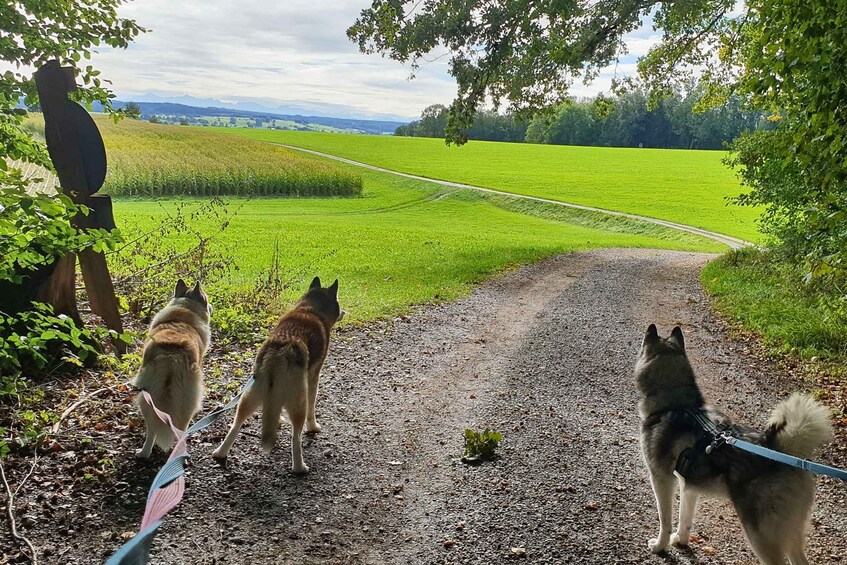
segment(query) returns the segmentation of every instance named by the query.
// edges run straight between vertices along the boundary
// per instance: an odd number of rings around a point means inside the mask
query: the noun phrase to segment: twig
[[[34,548],[29,539],[17,532],[14,511],[14,495],[6,477],[2,460],[0,460],[0,475],[7,495],[6,508],[6,513],[12,535],[16,539],[24,542],[28,548],[31,556],[31,561],[33,565],[37,565],[37,556]],[[31,474],[31,471],[24,480],[24,483]],[[35,461],[32,465],[34,469]],[[24,486],[22,481],[21,486]]]
[[[103,392],[111,389],[111,387],[104,387],[93,392],[85,396],[67,408],[60,416],[57,422],[53,426],[51,430],[54,434],[58,432],[60,425],[67,416],[74,410],[92,398]]]

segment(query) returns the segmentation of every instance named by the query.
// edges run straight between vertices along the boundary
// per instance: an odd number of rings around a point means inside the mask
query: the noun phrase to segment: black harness
[[[688,478],[692,472],[706,456],[711,454],[714,450],[726,444],[725,438],[728,427],[723,425],[718,426],[699,409],[686,409],[683,414],[693,419],[701,431],[695,445],[684,450],[680,453],[675,466],[675,472],[684,478]]]

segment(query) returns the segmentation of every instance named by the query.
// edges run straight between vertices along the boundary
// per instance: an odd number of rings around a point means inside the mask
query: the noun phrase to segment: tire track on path
[[[556,205],[579,210],[598,213],[645,222],[689,233],[710,239],[726,245],[732,249],[738,249],[751,246],[752,243],[735,237],[680,223],[629,213],[582,205],[544,198],[508,192],[450,181],[430,178],[401,172],[322,152],[291,145],[279,143],[272,143],[289,149],[306,153],[374,171],[453,188],[471,190],[507,197]]]

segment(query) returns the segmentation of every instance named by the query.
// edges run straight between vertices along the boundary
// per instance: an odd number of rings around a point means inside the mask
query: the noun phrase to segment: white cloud
[[[175,97],[183,95],[216,100],[261,99],[269,106],[306,101],[327,107],[331,105],[348,107],[360,115],[377,114],[417,116],[423,108],[432,103],[450,103],[456,92],[454,80],[448,74],[449,57],[437,57],[417,71],[415,80],[409,80],[410,68],[395,61],[375,55],[365,56],[346,37],[346,30],[369,0],[335,0],[329,3],[310,0],[285,0],[274,2],[263,0],[144,0],[123,5],[120,9],[121,16],[132,18],[151,31],[138,37],[126,50],[101,49],[92,61],[113,84],[113,88],[120,98],[127,99],[149,93]],[[659,38],[649,20],[625,38],[631,53],[616,67],[606,68],[592,85],[574,84],[571,93],[577,96],[591,96],[608,89],[615,72],[620,76],[634,71],[634,60],[645,53]]]
[[[446,60],[428,65],[418,73],[415,81],[408,81],[410,69],[392,60],[362,55],[344,33],[365,4],[362,0],[337,0],[331,3],[297,0],[272,3],[260,0],[185,1],[150,0],[125,5],[121,9],[121,16],[132,18],[152,31],[139,37],[127,50],[104,50],[92,60],[113,83],[113,88],[119,96],[137,95],[149,92],[183,94],[203,98],[263,98],[280,102],[296,100],[347,105],[363,112],[417,116],[422,108],[434,101],[449,101],[455,92],[455,86],[448,74]]]

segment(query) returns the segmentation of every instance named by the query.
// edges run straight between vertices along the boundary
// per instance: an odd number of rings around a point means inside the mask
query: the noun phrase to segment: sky
[[[127,50],[101,49],[92,62],[112,83],[119,100],[163,100],[192,102],[184,96],[231,103],[247,100],[272,108],[282,106],[304,112],[343,117],[374,118],[416,118],[424,107],[434,103],[448,104],[455,95],[455,83],[448,73],[448,57],[436,58],[417,72],[415,80],[409,80],[410,67],[377,55],[363,55],[346,36],[346,29],[370,0],[178,0],[139,0],[120,7],[121,16],[133,19],[151,31],[138,37]],[[615,69],[606,69],[591,87],[576,83],[570,92],[577,96],[590,96],[608,89],[613,74],[634,73],[635,59],[659,39],[650,28],[640,30],[626,38],[631,53]]]

